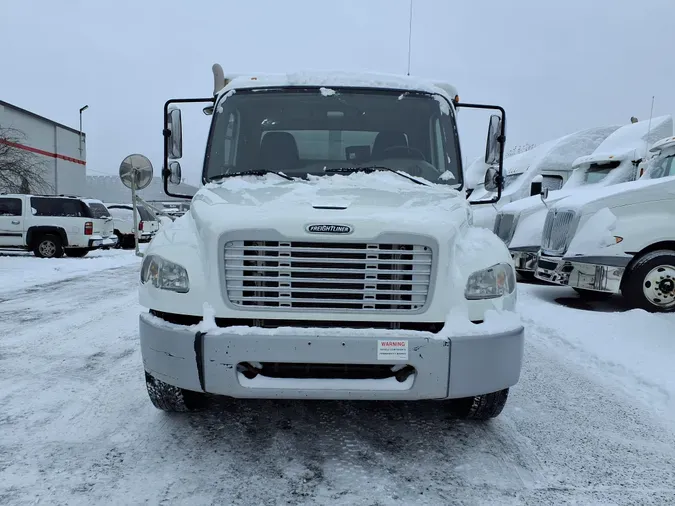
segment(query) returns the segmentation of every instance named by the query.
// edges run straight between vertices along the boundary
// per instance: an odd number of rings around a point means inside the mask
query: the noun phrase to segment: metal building
[[[25,135],[20,142],[9,142],[0,138],[0,142],[31,153],[44,164],[43,177],[50,186],[41,193],[81,195],[86,191],[86,135],[77,130],[16,106],[0,100],[0,127],[16,129]]]

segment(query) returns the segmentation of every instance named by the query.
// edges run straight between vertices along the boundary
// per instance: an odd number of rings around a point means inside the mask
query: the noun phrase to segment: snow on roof
[[[647,120],[623,126],[607,137],[597,148],[593,153],[576,159],[573,164],[574,168],[584,164],[603,161],[621,160],[628,156],[638,159],[646,155],[647,147],[658,140],[673,135],[673,120],[670,114],[651,119],[651,122]]]
[[[231,80],[219,91],[219,95],[233,89],[247,89],[269,87],[305,86],[330,88],[335,87],[361,87],[416,91],[441,94],[450,100],[457,94],[456,89],[451,85],[428,79],[401,75],[378,73],[363,73],[339,71],[304,71],[295,73],[232,75],[228,76]],[[454,89],[454,95],[450,94]]]

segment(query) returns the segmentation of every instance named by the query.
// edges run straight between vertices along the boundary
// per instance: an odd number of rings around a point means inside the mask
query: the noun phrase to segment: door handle
[[[20,221],[17,221],[13,220],[10,222],[14,225],[19,225],[20,223]]]

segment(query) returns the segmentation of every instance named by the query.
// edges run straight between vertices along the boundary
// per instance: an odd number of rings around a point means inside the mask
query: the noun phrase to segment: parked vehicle
[[[647,156],[647,148],[658,139],[669,138],[673,135],[673,119],[669,114],[649,121],[643,121],[627,125],[615,131],[601,143],[593,154],[578,158],[572,165],[574,172],[561,190],[547,192],[545,200],[538,195],[510,203],[502,207],[495,222],[494,231],[508,246],[515,263],[516,269],[520,276],[527,279],[534,277],[537,255],[549,206],[558,201],[570,196],[579,195],[583,192],[593,192],[598,188],[634,180],[640,176],[639,166]]]
[[[474,214],[474,225],[493,230],[497,213],[501,208],[510,203],[540,193],[543,188],[554,190],[561,189],[572,173],[572,163],[580,156],[590,154],[611,134],[620,126],[606,126],[586,129],[549,141],[530,150],[510,157],[504,160],[505,176],[501,198],[498,203],[488,206],[481,206]],[[485,189],[484,185],[474,190],[470,197],[470,201],[475,203],[490,197],[495,194]]]
[[[18,194],[0,195],[0,249],[20,249],[32,251],[36,256],[44,258],[57,258],[66,255],[72,257],[83,257],[90,251],[101,248],[108,248],[114,246],[117,240],[113,232],[112,219],[101,202],[97,200],[63,196],[46,196]]]
[[[130,204],[104,204],[112,215],[114,220],[114,232],[117,236],[119,240],[119,246],[123,248],[133,248],[135,243],[134,240],[134,229],[133,206]],[[149,209],[142,205],[138,205],[138,228],[137,235],[140,243],[147,243],[153,238],[159,228],[160,224],[159,220],[155,214]]]
[[[510,388],[519,380],[523,351],[523,327],[515,314],[516,292],[515,273],[507,248],[492,232],[470,227],[471,209],[462,189],[463,174],[455,116],[458,108],[494,109],[502,113],[491,116],[485,162],[500,168],[490,170],[489,179],[495,185],[502,168],[504,129],[503,108],[461,103],[453,87],[405,77],[340,73],[225,77],[219,65],[214,65],[214,97],[204,110],[213,115],[200,190],[193,197],[189,213],[161,229],[146,251],[141,270],[140,303],[150,311],[140,315],[140,339],[149,397],[155,406],[166,411],[187,411],[203,407],[208,392],[233,398],[442,400],[454,416],[485,420],[502,412]],[[165,167],[169,168],[164,190],[174,198],[168,183],[181,181],[179,163],[171,160],[182,157],[180,110],[174,105],[187,100],[169,100],[165,107]],[[151,168],[148,158],[131,154],[120,167],[123,181],[135,177],[128,167]]]
[[[562,199],[551,206],[548,212],[541,241],[541,250],[537,260],[536,277],[541,280],[572,287],[584,298],[606,298],[614,294],[622,294],[632,307],[654,312],[675,312],[675,191],[675,136],[656,144],[651,150],[660,152],[658,156],[651,160],[645,173],[639,180],[623,183]]]

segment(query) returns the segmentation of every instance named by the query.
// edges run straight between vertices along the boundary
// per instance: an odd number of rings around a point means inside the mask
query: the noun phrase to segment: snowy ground
[[[524,371],[501,417],[485,425],[449,421],[434,403],[419,404],[243,401],[200,415],[168,415],[153,408],[146,396],[137,336],[137,285],[139,260],[130,251],[116,251],[90,258],[52,261],[0,256],[0,441],[0,504],[253,504],[339,504],[343,505],[436,504],[675,504],[675,315],[658,316],[606,304],[593,312],[561,306],[555,299],[575,296],[571,290],[539,285],[520,285],[520,309],[528,326]]]

